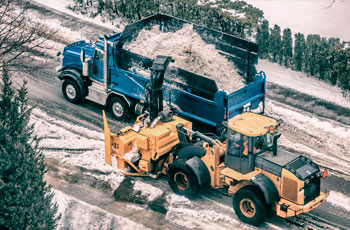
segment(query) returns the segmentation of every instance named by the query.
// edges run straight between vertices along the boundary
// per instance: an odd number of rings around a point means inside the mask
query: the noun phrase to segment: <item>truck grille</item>
[[[304,188],[304,204],[306,204],[314,199],[320,195],[320,178],[316,177],[315,176]]]

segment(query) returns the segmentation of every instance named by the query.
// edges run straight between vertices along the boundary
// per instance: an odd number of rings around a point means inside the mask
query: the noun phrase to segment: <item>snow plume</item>
[[[183,25],[183,28],[175,32],[164,33],[159,30],[159,26],[153,26],[151,30],[141,30],[137,38],[129,43],[124,44],[124,48],[133,52],[152,58],[158,55],[167,55],[172,56],[175,60],[174,65],[181,68],[212,79],[216,81],[219,88],[228,92],[231,92],[244,86],[243,79],[238,74],[234,67],[234,64],[229,61],[215,49],[215,46],[210,44],[206,44],[197,33],[193,31],[193,27],[191,24]]]

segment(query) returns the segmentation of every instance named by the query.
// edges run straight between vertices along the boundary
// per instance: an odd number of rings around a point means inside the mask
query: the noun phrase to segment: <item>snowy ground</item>
[[[97,132],[53,118],[39,109],[33,111],[32,121],[36,123],[36,134],[42,138],[40,145],[47,157],[56,159],[65,164],[77,166],[89,170],[85,174],[107,183],[112,190],[118,187],[124,178],[120,171],[104,163],[104,144],[102,132]],[[290,136],[282,137],[281,144],[289,148],[304,152],[319,163],[332,169],[341,171],[350,176],[348,149],[350,149],[350,127],[346,125],[316,116],[278,103],[274,101],[267,101],[267,113],[284,121],[286,129],[290,131]],[[165,197],[169,205],[165,219],[175,221],[174,226],[200,228],[250,228],[238,222],[230,204],[220,208],[212,208],[219,204],[206,199],[202,203],[198,201],[195,202],[169,194]],[[266,61],[259,61],[258,70],[264,70],[267,75],[267,81],[286,86],[313,96],[350,108],[350,101],[342,97],[340,89],[304,75],[284,68]],[[111,223],[120,223],[116,225],[105,225],[101,222],[98,228],[113,226],[122,226],[128,220],[117,215],[109,214],[97,207],[92,206],[75,198],[63,194],[58,191],[56,198],[60,206],[61,212],[73,217],[63,220],[76,222],[78,225],[71,225],[67,222],[61,222],[60,229],[67,229],[71,227],[75,229],[83,228],[101,215]],[[327,200],[333,205],[345,210],[350,211],[350,196],[335,191]],[[150,184],[145,195],[152,199],[156,196],[160,196],[159,188]],[[58,11],[62,5],[51,0],[47,1],[39,0],[44,4],[57,6]],[[85,219],[77,220],[80,212],[91,220]],[[130,220],[130,228],[142,227]],[[147,186],[143,184],[136,184],[135,189]],[[317,143],[310,147],[310,140]],[[299,133],[305,133],[303,137],[298,137]],[[142,206],[135,206],[135,209],[142,209]],[[80,36],[79,31],[75,31],[76,36]],[[60,22],[52,21],[58,26]],[[91,172],[99,172],[105,172],[104,174]],[[296,135],[298,139],[293,139]]]
[[[280,26],[282,30],[285,28],[290,28],[293,33],[314,34],[319,34],[325,37],[337,37],[345,41],[350,41],[350,12],[349,14],[350,6],[350,1],[346,0],[244,0],[248,3],[264,11],[264,16],[270,23],[270,27],[273,27],[275,23]]]

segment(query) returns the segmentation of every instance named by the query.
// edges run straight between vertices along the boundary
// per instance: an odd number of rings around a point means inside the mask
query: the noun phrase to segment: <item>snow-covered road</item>
[[[52,58],[47,65],[51,65],[53,69],[36,74],[28,80],[30,99],[39,107],[33,111],[32,122],[36,122],[36,134],[42,138],[40,145],[48,159],[50,174],[48,180],[57,191],[57,200],[61,205],[60,210],[65,214],[60,229],[82,229],[89,225],[99,228],[119,226],[125,226],[155,229],[157,225],[173,229],[185,228],[208,229],[251,228],[238,221],[232,209],[230,198],[209,194],[200,199],[191,201],[173,194],[165,180],[140,180],[156,193],[160,187],[164,195],[166,214],[160,214],[145,204],[132,204],[125,202],[116,202],[111,198],[114,190],[124,181],[124,176],[116,169],[104,163],[104,140],[103,142],[101,107],[89,102],[82,105],[73,105],[65,101],[60,91],[60,84],[55,75],[54,66],[60,64]],[[318,108],[308,107],[302,99],[309,96],[317,102],[339,104],[344,112],[350,109],[350,100],[342,98],[340,90],[297,73],[261,60],[258,68],[266,72],[268,81],[273,82],[267,85],[267,114],[282,121],[281,128],[283,136],[279,141],[286,149],[302,152],[323,166],[328,167],[333,175],[325,179],[324,188],[334,191],[336,195],[330,196],[327,203],[319,207],[316,213],[330,221],[341,219],[348,220],[346,228],[350,228],[349,210],[350,194],[350,166],[349,156],[350,142],[350,124],[348,116],[343,117],[341,111],[331,110],[327,107],[322,107],[323,111]],[[52,11],[44,6],[37,5],[33,12],[47,22],[54,21],[56,26],[68,29],[78,37],[89,38],[94,34],[98,34],[107,29],[56,11]],[[270,229],[285,229],[298,228],[277,218],[270,218],[264,227]],[[294,90],[298,92],[298,98],[269,94],[269,87],[273,88],[274,92],[279,92],[283,89],[284,95],[293,94]],[[111,125],[112,130],[116,130],[129,123],[113,121]],[[79,220],[79,214],[88,218]],[[61,50],[50,50],[53,53]],[[85,29],[79,29],[83,24]],[[144,216],[150,220],[145,221]]]

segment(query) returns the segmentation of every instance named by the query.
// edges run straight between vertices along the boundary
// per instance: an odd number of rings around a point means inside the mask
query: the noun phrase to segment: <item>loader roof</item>
[[[273,127],[274,128],[278,125],[277,121],[271,118],[261,115],[249,112],[247,112],[233,118],[229,120],[228,124],[229,128],[230,128],[244,135],[249,136],[258,136],[266,134],[269,130],[269,128]]]

